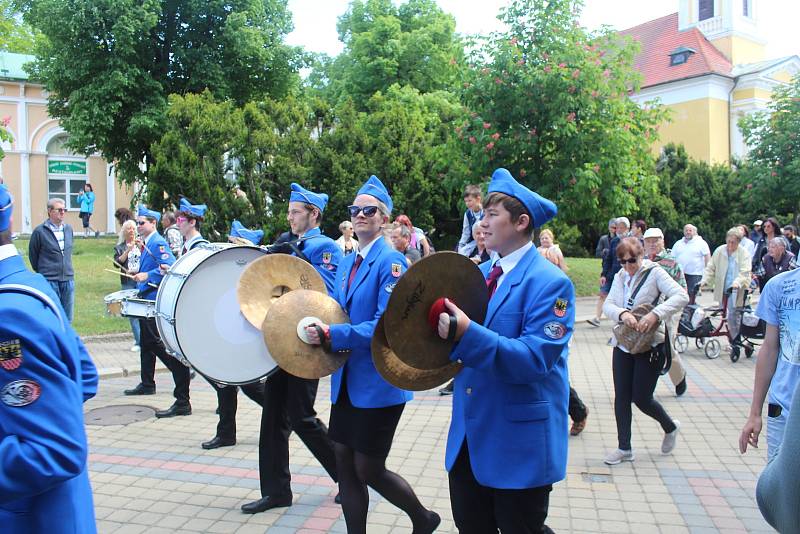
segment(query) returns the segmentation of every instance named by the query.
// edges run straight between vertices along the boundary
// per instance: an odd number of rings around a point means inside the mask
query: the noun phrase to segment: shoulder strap
[[[59,308],[48,295],[41,291],[32,287],[18,284],[0,284],[0,293],[7,292],[13,292],[30,296],[38,299],[53,311],[60,323],[62,331],[66,331],[66,328],[63,316]]]
[[[651,271],[653,270],[653,266],[644,272],[641,276],[640,280],[633,292],[629,297],[625,308],[629,310],[633,308],[633,303],[635,300],[635,298],[649,276]]]

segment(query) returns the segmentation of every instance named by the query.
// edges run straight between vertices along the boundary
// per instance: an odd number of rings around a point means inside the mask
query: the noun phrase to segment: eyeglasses
[[[148,222],[146,221],[137,221],[137,225],[140,226],[142,226]]]
[[[180,224],[186,222],[187,222],[188,219],[189,218],[180,216],[176,218],[176,223]]]
[[[67,210],[64,208],[52,208],[51,211],[57,212],[62,214],[66,212]]]
[[[638,258],[628,258],[626,259],[619,259],[621,265],[622,264],[635,264],[638,260]]]
[[[352,205],[347,208],[352,219],[353,218],[357,217],[362,211],[365,217],[371,217],[375,215],[378,210],[378,206],[365,206],[363,207]]]

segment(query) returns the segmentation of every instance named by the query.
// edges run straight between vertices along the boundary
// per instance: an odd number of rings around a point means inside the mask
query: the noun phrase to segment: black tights
[[[412,520],[414,534],[431,532],[438,524],[438,516],[423,507],[407,481],[397,474],[386,469],[385,458],[371,457],[356,451],[345,445],[335,442],[334,446],[342,505],[348,534],[365,534],[369,500],[368,486],[373,488],[384,498],[405,512]]]

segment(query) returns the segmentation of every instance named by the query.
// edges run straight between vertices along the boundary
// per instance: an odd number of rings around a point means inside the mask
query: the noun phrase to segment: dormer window
[[[699,0],[698,5],[698,9],[699,13],[698,20],[701,21],[715,17],[714,16],[714,0]]]
[[[689,57],[696,52],[694,49],[682,46],[676,49],[670,53],[670,66],[675,66],[683,64],[687,62]]]

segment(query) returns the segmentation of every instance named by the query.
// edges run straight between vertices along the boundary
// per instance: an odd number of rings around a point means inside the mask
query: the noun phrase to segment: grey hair
[[[628,218],[623,216],[616,219],[616,221],[615,221],[617,225],[622,224],[628,228],[632,227]]]
[[[734,228],[729,229],[726,234],[726,239],[730,237],[735,237],[739,243],[742,239],[744,237],[741,228],[737,227],[732,227]]]
[[[478,220],[472,225],[471,232],[474,234],[475,231],[480,228],[480,226],[481,220]]]
[[[125,242],[125,231],[127,227],[132,226],[134,229],[134,235],[137,229],[137,225],[136,221],[132,220],[127,220],[122,224],[120,229],[119,236],[118,244]]]
[[[340,232],[343,232],[345,228],[349,225],[352,227],[352,222],[350,221],[343,221],[339,224],[339,228],[338,226]]]
[[[786,249],[786,241],[784,237],[782,236],[777,236],[771,239],[770,239],[768,244],[771,245],[779,245]]]
[[[411,235],[411,230],[406,226],[402,224],[396,224],[392,229],[392,230],[399,229],[400,231],[400,235],[404,238],[410,239],[412,234]]]
[[[616,226],[617,218],[611,218],[608,223],[608,227],[609,229],[612,225]]]
[[[47,208],[48,210],[53,209],[55,208],[57,203],[59,203],[65,206],[66,208],[66,203],[63,199],[59,198],[50,198],[47,202]]]
[[[684,230],[687,227],[689,227],[696,232],[697,232],[697,227],[694,225],[689,223],[684,226]]]

